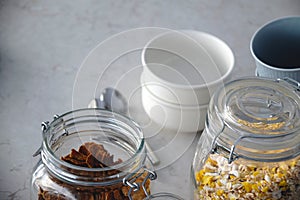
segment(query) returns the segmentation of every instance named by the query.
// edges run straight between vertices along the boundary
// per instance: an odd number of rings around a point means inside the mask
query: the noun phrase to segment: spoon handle
[[[156,155],[153,151],[149,144],[145,141],[145,145],[147,150],[148,159],[149,158],[153,165],[155,165],[159,164],[160,161]]]

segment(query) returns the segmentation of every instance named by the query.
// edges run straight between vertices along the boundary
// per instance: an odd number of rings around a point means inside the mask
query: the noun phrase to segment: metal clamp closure
[[[239,155],[234,152],[235,150],[236,145],[240,140],[240,138],[237,139],[231,147],[230,149],[225,146],[218,143],[218,139],[223,132],[226,126],[226,124],[224,123],[222,128],[221,129],[216,135],[213,140],[212,145],[211,152],[212,154],[217,153],[219,153],[224,152],[229,153],[228,159],[228,163],[230,164],[234,161],[239,158]]]
[[[49,121],[45,121],[41,123],[41,128],[43,136],[44,135],[49,126]],[[38,156],[41,152],[42,148],[42,144],[38,149],[32,156],[34,157]]]
[[[221,130],[217,133],[213,140],[211,149],[211,153],[216,153],[218,152],[218,148],[220,147],[224,148],[226,147],[220,146],[217,142],[217,140],[221,134],[224,130],[226,125],[224,123],[223,126]],[[206,120],[206,124],[208,122],[207,118]]]
[[[41,127],[43,135],[45,133],[49,126],[49,121],[45,121],[41,123]]]
[[[49,121],[45,121],[41,123],[41,128],[43,136],[45,136],[43,135],[47,132],[46,131],[49,127],[50,122]],[[33,155],[33,157],[34,157],[38,156],[41,152],[42,148],[42,144],[38,149]],[[59,118],[59,114],[58,116],[57,114],[53,116],[53,118],[54,120],[58,118]]]
[[[123,178],[123,183],[125,186],[129,186],[130,188],[128,192],[128,196],[129,200],[132,200],[132,193],[138,191],[142,186],[143,191],[147,198],[150,195],[147,190],[146,185],[147,180],[155,180],[157,177],[157,175],[155,171],[152,171],[144,167],[143,166],[143,171],[133,178],[130,178],[131,175],[129,175]],[[147,174],[142,182],[143,183],[139,183],[135,182],[137,179],[138,178],[144,174],[144,173],[148,173]]]
[[[211,151],[211,153],[216,153],[225,152],[229,154],[228,159],[228,163],[230,164],[234,161],[239,158],[239,155],[238,154],[234,152],[236,144],[235,146],[235,144],[231,146],[231,148],[229,149],[226,147],[220,144],[218,144],[217,141],[214,145],[214,147]]]
[[[276,79],[276,82],[284,81],[292,86],[296,89],[296,91],[300,92],[300,83],[297,81],[293,79],[288,77],[283,77],[285,78],[280,78]]]
[[[228,163],[230,164],[237,159],[245,156],[240,155],[237,153],[235,151],[236,146],[244,139],[262,139],[269,138],[269,136],[259,135],[253,135],[255,134],[241,136],[237,138],[231,146],[230,149],[227,147],[218,143],[217,140],[221,134],[222,132],[221,130],[216,136],[213,141],[213,145],[211,151],[211,153],[218,153],[225,152],[229,154],[228,159]],[[280,135],[276,135],[272,137],[280,137]]]

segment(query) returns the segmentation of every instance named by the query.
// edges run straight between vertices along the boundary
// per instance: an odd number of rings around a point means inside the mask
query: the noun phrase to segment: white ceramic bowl
[[[196,106],[188,106],[170,103],[163,100],[158,97],[151,92],[147,86],[148,84],[143,81],[143,76],[141,77],[142,91],[142,103],[146,113],[153,121],[162,126],[169,129],[176,130],[184,132],[193,132],[204,129],[205,119],[208,105]]]
[[[230,48],[222,41],[216,37],[203,32],[185,30],[183,31],[171,31],[158,36],[147,43],[142,52],[142,59],[144,79],[144,83],[149,83],[148,88],[153,94],[166,102],[189,106],[196,106],[208,104],[211,96],[217,87],[223,84],[228,78],[234,66],[234,57]]]

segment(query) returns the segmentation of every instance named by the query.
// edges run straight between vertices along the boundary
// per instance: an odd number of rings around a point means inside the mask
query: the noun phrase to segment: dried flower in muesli
[[[239,199],[250,200],[258,199],[263,200],[294,200],[299,199],[300,187],[300,157],[288,162],[274,163],[264,166],[262,163],[254,163],[244,162],[240,159],[230,164],[229,164],[227,159],[220,155],[216,154],[211,154],[208,158],[201,170],[196,173],[196,178],[198,190],[195,195],[196,199],[219,200],[219,199],[224,200],[228,199],[231,200]]]

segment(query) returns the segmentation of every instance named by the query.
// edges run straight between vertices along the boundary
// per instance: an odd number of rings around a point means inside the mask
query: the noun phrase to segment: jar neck
[[[109,111],[98,109],[84,109],[80,110],[74,111],[65,114],[55,119],[44,132],[44,137],[41,154],[42,160],[49,173],[59,180],[73,184],[89,186],[103,186],[112,185],[123,181],[124,178],[129,179],[135,176],[144,169],[146,160],[146,153],[143,135],[138,125],[127,117]],[[123,161],[115,165],[96,168],[92,168],[75,165],[62,160],[61,158],[79,146],[91,141],[97,143],[103,143],[110,148],[112,154],[120,152],[128,155],[122,158]],[[119,155],[115,155],[117,160]]]

